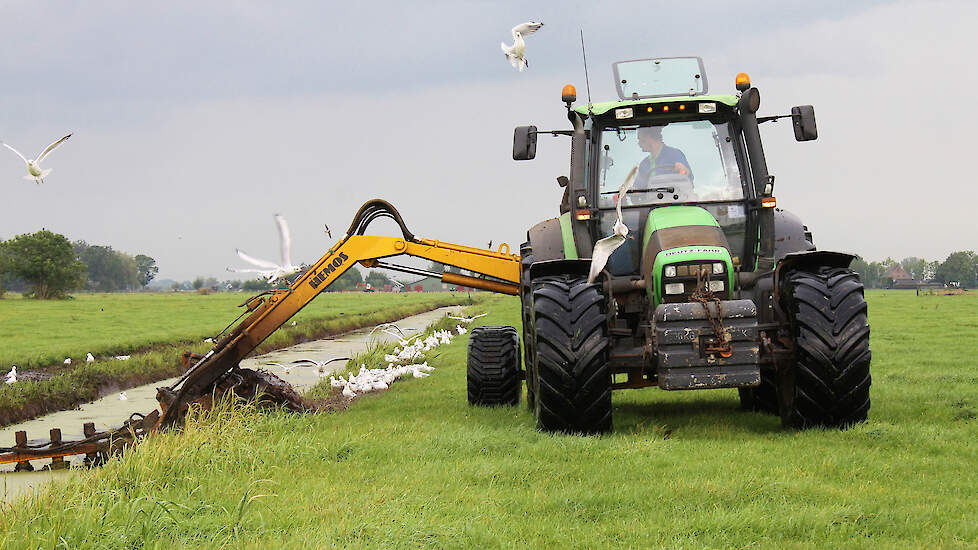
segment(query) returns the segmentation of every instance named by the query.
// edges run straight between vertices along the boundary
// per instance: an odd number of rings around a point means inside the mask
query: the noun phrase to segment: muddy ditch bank
[[[13,443],[15,431],[24,430],[30,440],[46,438],[51,428],[61,428],[64,440],[76,440],[82,437],[81,428],[84,423],[92,422],[97,430],[105,430],[117,427],[133,412],[146,413],[158,407],[156,399],[156,386],[173,384],[178,378],[172,377],[125,390],[126,400],[119,399],[119,389],[113,389],[111,394],[72,410],[64,410],[0,429],[0,445]],[[250,357],[241,362],[241,368],[268,371],[288,383],[289,389],[302,394],[324,379],[311,368],[293,368],[286,370],[275,363],[287,364],[295,359],[311,359],[321,361],[339,356],[352,357],[367,351],[372,345],[397,341],[393,337],[378,331],[371,333],[367,327],[332,337],[310,341]],[[45,469],[51,459],[32,460],[33,472],[13,472],[14,464],[0,465],[0,501],[12,502],[47,483],[67,479],[83,468],[83,456],[75,456],[64,459],[72,467],[62,470]],[[461,305],[435,309],[397,320],[398,327],[409,334],[421,332],[451,312],[459,313]],[[309,401],[309,405],[320,411],[338,411],[348,407],[351,401],[334,391],[330,396]],[[337,361],[328,365],[332,373],[346,370],[348,361]]]

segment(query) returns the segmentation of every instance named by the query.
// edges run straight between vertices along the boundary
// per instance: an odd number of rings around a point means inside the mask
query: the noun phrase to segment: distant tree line
[[[900,263],[891,258],[880,261],[868,262],[862,258],[858,258],[852,262],[851,268],[859,274],[864,285],[868,288],[884,288],[890,281],[883,275],[898,264],[915,279],[922,282],[934,282],[951,286],[959,286],[963,288],[978,288],[978,255],[973,251],[958,251],[952,253],[943,261],[928,261],[922,258],[914,257],[904,258]]]
[[[90,245],[81,240],[71,243],[65,236],[44,230],[35,233],[18,235],[6,241],[0,241],[0,297],[5,290],[24,292],[25,296],[41,299],[62,298],[69,292],[80,289],[105,292],[142,289],[157,276],[158,268],[154,259],[142,254],[134,256],[114,250],[110,246]]]

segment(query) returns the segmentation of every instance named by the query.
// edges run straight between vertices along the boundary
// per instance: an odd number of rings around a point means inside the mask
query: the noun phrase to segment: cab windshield
[[[715,124],[708,121],[672,122],[664,126],[652,126],[603,129],[599,154],[599,177],[600,187],[599,208],[614,208],[615,195],[631,171],[635,170],[635,180],[625,206],[657,205],[681,202],[728,201],[744,199],[744,186],[734,152],[728,123]]]

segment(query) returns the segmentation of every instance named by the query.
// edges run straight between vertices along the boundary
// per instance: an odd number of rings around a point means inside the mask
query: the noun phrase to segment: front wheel
[[[794,335],[795,352],[794,363],[779,370],[778,383],[780,413],[784,426],[802,429],[817,426],[844,428],[866,420],[870,406],[869,390],[871,385],[869,336],[870,332],[863,289],[858,274],[847,268],[816,267],[808,269],[793,269],[787,273],[782,287],[783,305],[789,315]]]
[[[535,363],[534,371],[536,390],[535,410],[538,428],[545,431],[592,434],[612,431],[611,376],[608,364],[609,349],[607,304],[598,284],[588,284],[585,276],[559,275],[538,278],[532,281],[533,346]]]

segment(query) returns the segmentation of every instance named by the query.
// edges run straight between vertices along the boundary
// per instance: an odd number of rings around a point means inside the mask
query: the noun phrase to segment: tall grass
[[[738,411],[736,391],[667,392],[656,389],[616,392],[614,399],[616,433],[599,438],[538,433],[526,408],[470,408],[465,393],[465,337],[439,348],[431,377],[398,381],[385,394],[365,396],[343,413],[304,415],[225,408],[193,421],[183,433],[158,435],[110,464],[6,508],[0,515],[0,545],[7,547],[106,547],[187,548],[206,547],[485,548],[489,547],[562,548],[941,548],[978,547],[975,497],[978,493],[978,423],[973,412],[978,399],[974,345],[978,340],[975,296],[914,298],[912,294],[870,293],[874,381],[869,422],[844,432],[834,430],[784,431],[775,417]],[[507,298],[487,306],[492,313],[477,323],[519,325],[519,301]]]

